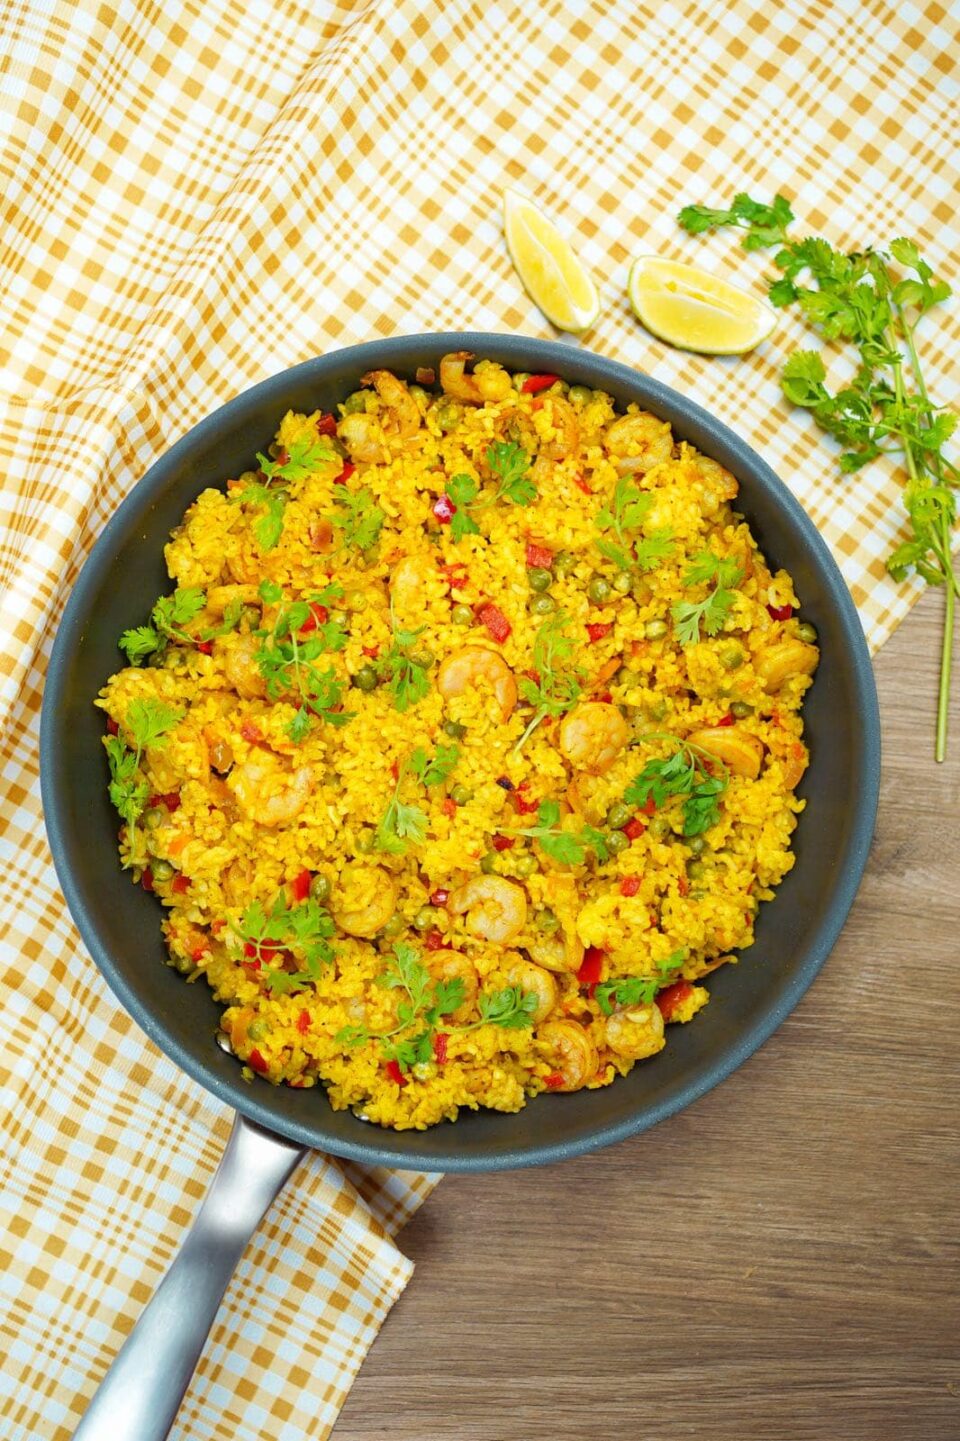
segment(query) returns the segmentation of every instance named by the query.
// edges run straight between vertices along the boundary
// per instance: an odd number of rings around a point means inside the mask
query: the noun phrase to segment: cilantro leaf
[[[327,438],[314,440],[308,436],[295,441],[281,454],[282,458],[273,461],[258,452],[257,459],[260,469],[268,479],[280,478],[289,482],[300,481],[317,472],[325,465],[339,458]]]
[[[410,768],[421,783],[427,786],[439,784],[446,780],[455,768],[460,758],[460,748],[455,745],[447,746],[439,745],[433,758],[429,758],[422,748],[415,749],[410,758]]]
[[[722,628],[732,606],[734,597],[732,587],[738,586],[743,577],[743,572],[735,559],[719,557],[707,549],[694,556],[683,578],[684,586],[713,582],[713,589],[699,602],[677,602],[671,607],[678,638],[683,645],[693,644],[701,638],[701,628],[710,636],[716,635]]]
[[[534,640],[532,654],[533,666],[538,678],[522,677],[518,688],[523,699],[534,708],[534,714],[515,746],[515,750],[520,750],[528,738],[545,717],[562,715],[575,704],[581,695],[583,671],[579,667],[567,665],[576,649],[576,640],[568,631],[569,617],[562,611],[557,611],[541,625]]]
[[[719,777],[707,769],[707,762],[718,767],[721,762],[680,738],[665,735],[648,737],[668,741],[674,748],[670,755],[649,760],[624,791],[624,803],[636,807],[644,807],[652,800],[654,807],[659,809],[672,799],[683,796],[683,835],[689,837],[701,834],[720,820],[719,800],[727,789],[728,778],[725,768]]]
[[[657,963],[657,976],[627,977],[603,983],[597,986],[594,994],[602,1012],[607,1015],[611,1014],[615,1006],[626,1008],[637,1005],[648,1005],[654,1002],[657,992],[672,983],[676,974],[684,964],[690,952],[682,948],[665,960]]]
[[[134,699],[128,707],[125,723],[137,747],[138,752],[149,746],[159,746],[167,743],[167,733],[182,717],[182,713],[161,701],[150,697]]]
[[[342,533],[342,546],[365,552],[370,549],[377,541],[386,518],[385,512],[375,503],[372,491],[367,487],[362,487],[355,491],[343,483],[334,484],[332,494],[341,509],[327,517]]]
[[[529,454],[513,441],[493,443],[486,451],[487,464],[499,482],[494,500],[505,499],[524,508],[537,499],[537,491],[534,483],[528,476],[531,460]]]
[[[124,650],[130,663],[136,665],[157,650],[161,643],[161,639],[157,631],[151,626],[139,626],[123,632],[118,643],[120,648]]]

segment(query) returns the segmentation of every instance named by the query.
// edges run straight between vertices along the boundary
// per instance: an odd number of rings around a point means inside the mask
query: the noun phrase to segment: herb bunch
[[[376,849],[393,854],[403,854],[408,840],[418,844],[425,840],[427,817],[423,810],[400,800],[400,790],[408,776],[412,776],[424,787],[442,784],[453,771],[460,757],[460,747],[440,745],[432,758],[421,748],[415,749],[399,768],[393,794],[376,828],[374,844]]]
[[[850,475],[883,454],[900,457],[904,463],[903,502],[909,525],[909,537],[895,547],[886,564],[897,581],[915,573],[929,584],[945,586],[946,598],[935,742],[935,759],[945,759],[951,663],[956,604],[960,584],[951,553],[960,470],[943,452],[958,422],[955,413],[934,404],[928,393],[914,335],[918,320],[952,293],[947,283],[936,278],[912,239],[893,239],[887,252],[870,248],[846,253],[819,236],[792,239],[787,230],[794,218],[789,201],[779,194],[769,206],[738,193],[728,210],[689,205],[679,212],[679,223],[693,235],[732,225],[744,229],[743,247],[748,251],[777,247],[773,262],[780,274],[769,284],[769,299],[777,308],[797,304],[807,324],[827,341],[851,345],[857,364],[852,381],[831,391],[822,354],[809,350],[794,351],[784,366],[780,382],[789,401],[810,411],[819,425],[841,444],[840,469]]]
[[[486,462],[497,483],[493,495],[479,501],[480,481],[464,472],[451,477],[446,486],[446,495],[456,508],[450,519],[451,538],[455,542],[470,534],[479,534],[479,527],[471,512],[486,508],[503,499],[525,508],[537,499],[537,489],[528,474],[531,461],[529,454],[515,442],[496,442],[486,449]]]
[[[161,747],[167,743],[169,730],[181,719],[181,712],[155,698],[133,699],[127,710],[124,728],[134,745],[132,750],[119,735],[106,736],[105,745],[110,770],[109,797],[122,819],[129,824],[131,844],[133,829],[149,798],[149,786],[139,771],[143,753],[149,747]]]
[[[700,835],[720,820],[719,802],[728,785],[728,776],[720,761],[689,742],[673,735],[649,735],[646,740],[667,740],[675,748],[669,756],[649,760],[626,789],[624,797],[625,804],[642,807],[650,803],[658,810],[673,798],[683,797],[683,836],[690,837]],[[707,762],[722,769],[717,776],[707,769]]]
[[[557,611],[541,625],[534,640],[532,658],[537,680],[527,675],[520,679],[518,688],[523,699],[534,708],[534,714],[514,748],[519,751],[537,726],[548,716],[558,716],[569,710],[579,699],[582,689],[583,670],[567,664],[577,647],[576,639],[566,631],[570,618],[562,611]]]
[[[617,482],[609,504],[601,509],[595,517],[596,528],[604,534],[596,542],[598,550],[622,570],[627,571],[635,567],[644,573],[653,570],[669,556],[673,547],[673,532],[667,528],[660,528],[639,539],[635,539],[635,533],[640,531],[653,503],[653,493],[641,491],[630,476],[622,476]],[[617,539],[609,539],[610,532]]]
[[[179,587],[170,595],[159,598],[153,607],[149,624],[131,628],[122,633],[118,643],[132,665],[139,666],[151,657],[160,658],[170,642],[195,645],[197,638],[185,629],[206,605],[206,595],[201,587]],[[237,608],[237,621],[240,612]]]
[[[280,610],[271,629],[256,632],[263,642],[254,657],[265,683],[268,697],[275,701],[293,694],[299,702],[296,714],[286,728],[291,740],[299,744],[309,732],[316,717],[334,726],[344,726],[352,717],[352,713],[341,710],[343,686],[332,667],[321,669],[316,663],[323,654],[343,650],[347,638],[342,626],[332,620],[316,621],[315,605],[322,606],[342,596],[342,588],[333,584],[304,600],[293,602]],[[270,605],[282,599],[282,592],[275,582],[263,581],[260,587],[261,598]],[[302,628],[313,617],[315,621],[313,630],[303,635]]]
[[[712,587],[700,602],[679,601],[671,607],[677,636],[683,646],[693,644],[700,640],[702,628],[710,637],[718,634],[728,617],[734,598],[734,589],[743,578],[743,572],[735,559],[719,557],[707,549],[694,556],[681,581],[685,587],[704,583]]]
[[[258,961],[267,989],[274,995],[297,993],[320,980],[325,967],[335,959],[335,952],[329,942],[335,931],[334,923],[328,912],[312,897],[290,906],[282,889],[267,910],[259,900],[252,903],[232,928],[234,936],[247,948],[249,958]],[[302,965],[295,973],[270,964],[278,950],[289,950]]]
[[[547,799],[540,802],[537,814],[537,825],[510,833],[532,837],[549,858],[562,865],[578,865],[584,862],[588,851],[592,851],[602,865],[608,858],[609,852],[604,833],[589,825],[576,832],[562,829],[561,824],[560,804],[555,800]]]
[[[253,527],[254,534],[264,552],[276,547],[282,535],[285,511],[289,495],[283,488],[272,484],[276,480],[292,483],[305,479],[338,457],[326,437],[315,440],[305,437],[293,442],[283,453],[281,459],[272,460],[258,451],[257,460],[264,479],[245,487],[234,499],[239,503],[262,507],[263,512],[255,521]]]
[[[623,1007],[651,1004],[660,990],[671,984],[687,959],[688,951],[682,948],[663,961],[656,962],[657,975],[649,977],[629,977],[603,983],[597,986],[595,996],[602,1012],[607,1015],[611,1014],[615,1005]]]

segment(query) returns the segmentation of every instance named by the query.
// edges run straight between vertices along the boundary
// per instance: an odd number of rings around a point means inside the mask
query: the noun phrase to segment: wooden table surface
[[[823,973],[779,1032],[726,1083],[651,1132],[588,1157],[553,1168],[445,1179],[400,1238],[418,1269],[366,1360],[334,1432],[333,1441],[747,1441],[952,1441],[960,1437],[960,1322],[958,1248],[960,1162],[957,1133],[960,972],[960,703],[953,706],[951,756],[943,767],[932,760],[932,717],[939,648],[940,596],[928,594],[876,660],[885,750],[879,823],[869,869],[846,929]]]

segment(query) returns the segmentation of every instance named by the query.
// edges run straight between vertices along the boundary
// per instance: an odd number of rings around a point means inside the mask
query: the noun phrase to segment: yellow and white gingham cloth
[[[794,0],[304,0],[7,0],[0,4],[0,606],[2,933],[0,1240],[0,1432],[6,1441],[62,1441],[175,1251],[215,1166],[229,1127],[226,1112],[155,1050],[120,1010],[78,941],[56,886],[39,813],[37,721],[46,657],[66,594],[107,517],[151,463],[194,423],[250,384],[321,351],[394,333],[464,328],[551,333],[514,278],[500,235],[499,202],[505,184],[519,184],[558,218],[602,287],[603,313],[586,343],[691,394],[755,444],[811,512],[840,561],[873,647],[889,635],[918,592],[888,579],[882,564],[898,526],[898,482],[881,464],[841,481],[829,443],[781,400],[776,372],[803,333],[785,316],[772,340],[747,359],[708,360],[666,350],[633,321],[623,292],[628,261],[642,251],[695,259],[751,284],[767,262],[744,256],[729,232],[702,243],[682,235],[673,218],[681,203],[787,192],[804,224],[849,247],[912,235],[941,267],[958,206],[957,69],[960,15],[939,0],[840,0],[830,5]],[[181,1441],[295,1441],[326,1436],[357,1367],[410,1269],[391,1238],[431,1188],[426,1176],[369,1174],[313,1156],[273,1209],[243,1261],[173,1433]],[[920,327],[932,393],[949,401],[960,348],[960,309],[954,304]]]

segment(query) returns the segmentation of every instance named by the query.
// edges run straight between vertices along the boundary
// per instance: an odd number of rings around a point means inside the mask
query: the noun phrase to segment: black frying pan
[[[868,855],[878,795],[880,744],[877,700],[868,653],[853,602],[825,543],[789,491],[754,451],[699,406],[637,371],[567,345],[506,335],[453,333],[376,341],[310,360],[249,390],[203,421],[156,463],[120,507],[95,546],[68,601],[51,656],[41,719],[41,782],[49,841],[67,903],[90,952],[124,1007],[168,1056],[254,1126],[241,1126],[230,1145],[267,1149],[262,1127],[293,1144],[279,1143],[257,1216],[250,1211],[233,1242],[241,1245],[304,1146],[363,1162],[444,1171],[472,1171],[552,1162],[621,1139],[672,1115],[728,1075],[768,1037],[795,1005],[829,954],[855,895]],[[809,802],[795,836],[796,864],[756,922],[756,941],[740,966],[723,968],[710,979],[713,1002],[690,1026],[674,1028],[667,1049],[606,1089],[537,1098],[518,1114],[470,1113],[425,1132],[383,1132],[328,1106],[322,1091],[244,1083],[237,1060],[216,1045],[218,1007],[206,989],[190,987],[163,960],[158,903],[120,874],[100,740],[103,718],[91,705],[96,692],[120,662],[117,635],[142,617],[169,584],[161,554],[165,540],[199,490],[248,469],[252,454],[267,447],[284,410],[332,409],[370,369],[388,368],[412,379],[417,366],[437,366],[443,353],[463,348],[517,370],[552,373],[640,404],[671,423],[675,433],[732,471],[741,482],[739,505],[773,568],[786,567],[820,639],[821,662],[803,711],[812,761],[798,792]],[[81,1429],[84,1437],[144,1441],[167,1432],[141,1419],[129,1433],[110,1420],[99,1430],[91,1410]],[[221,1256],[214,1304],[230,1275]],[[180,1384],[164,1362],[168,1396]],[[174,1329],[169,1317],[154,1339],[154,1347]],[[143,1380],[143,1355],[130,1375]],[[158,1420],[155,1399],[147,1421]]]

